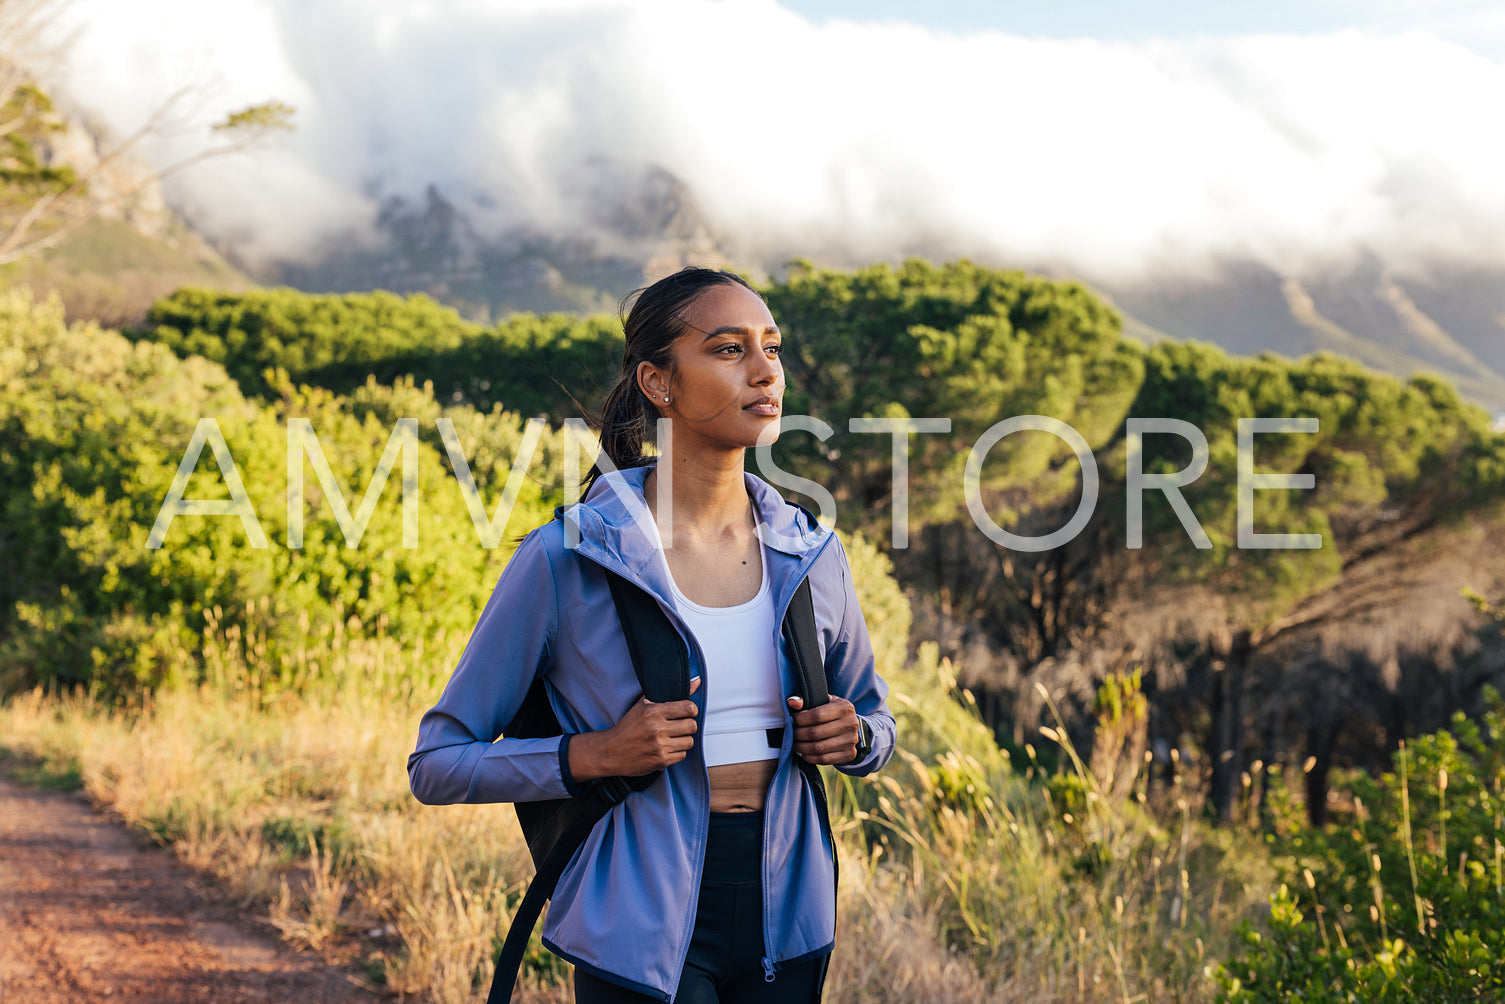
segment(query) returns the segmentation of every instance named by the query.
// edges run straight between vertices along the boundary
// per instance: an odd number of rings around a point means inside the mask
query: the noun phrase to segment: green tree
[[[293,379],[343,393],[362,385],[370,377],[387,386],[404,376],[433,385],[435,394],[452,403],[466,403],[486,412],[496,404],[525,415],[548,415],[555,423],[596,406],[620,363],[623,342],[619,324],[613,318],[520,314],[489,328],[462,319],[457,312],[421,294],[400,297],[393,293],[309,294],[287,288],[236,294],[185,288],[153,305],[142,328],[127,333],[134,338],[158,341],[182,356],[198,354],[222,363],[248,395],[266,396],[270,390],[263,374],[268,367],[285,369]]]
[[[1079,284],[989,268],[962,261],[938,266],[913,258],[897,268],[881,264],[848,273],[796,262],[786,279],[764,290],[771,310],[785,334],[789,414],[807,413],[830,422],[839,434],[819,449],[796,453],[796,467],[830,487],[838,502],[855,502],[850,518],[869,528],[882,527],[889,512],[891,443],[887,436],[847,433],[849,418],[950,418],[953,430],[948,435],[915,435],[911,443],[911,512],[918,520],[955,514],[968,448],[995,422],[1016,415],[1045,414],[1071,424],[1096,446],[1112,435],[1137,386],[1142,365],[1136,344],[1121,339],[1119,316]],[[1028,486],[1037,506],[1047,507],[1072,487],[1059,462],[1070,452],[1049,436],[1029,432],[1000,443],[983,469],[983,488],[990,494]]]
[[[1145,381],[1129,417],[1175,416],[1204,431],[1210,460],[1205,474],[1183,491],[1211,546],[1199,552],[1169,505],[1157,495],[1145,504],[1145,558],[1157,583],[1184,596],[1199,611],[1208,750],[1211,761],[1211,803],[1217,816],[1228,819],[1245,763],[1246,700],[1257,672],[1279,673],[1278,667],[1261,666],[1261,653],[1289,634],[1356,617],[1389,601],[1385,582],[1341,605],[1330,602],[1339,585],[1402,545],[1496,506],[1505,488],[1505,439],[1491,431],[1487,414],[1462,402],[1450,385],[1423,375],[1404,383],[1325,353],[1294,362],[1271,356],[1237,360],[1208,345],[1164,342],[1147,351]],[[1322,546],[1310,549],[1239,547],[1237,422],[1253,417],[1297,417],[1317,420],[1317,432],[1256,437],[1251,464],[1257,472],[1312,475],[1315,489],[1254,492],[1254,531],[1318,534]],[[1167,474],[1186,467],[1191,450],[1177,435],[1144,436],[1144,470]],[[1263,692],[1280,685],[1268,675],[1258,682]]]

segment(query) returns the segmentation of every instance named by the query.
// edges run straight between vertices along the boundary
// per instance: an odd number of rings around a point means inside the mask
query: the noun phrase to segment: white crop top
[[[700,728],[702,749],[707,767],[776,758],[780,749],[770,730],[781,730],[785,723],[785,705],[779,677],[775,613],[762,546],[760,542],[761,581],[757,595],[744,603],[726,607],[707,607],[685,597],[669,572],[668,577],[679,613],[693,634],[705,658],[705,716]],[[668,568],[660,543],[659,556]]]

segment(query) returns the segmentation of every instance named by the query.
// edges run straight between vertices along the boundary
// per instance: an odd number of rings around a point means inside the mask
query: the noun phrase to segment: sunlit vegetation
[[[1505,441],[1441,380],[1384,378],[1337,357],[1236,359],[1205,345],[1124,340],[1115,313],[1078,285],[971,265],[915,262],[840,273],[802,264],[765,292],[786,336],[790,407],[831,423],[830,439],[792,433],[776,452],[781,466],[830,487],[900,727],[904,751],[875,780],[832,779],[845,867],[832,999],[858,1001],[1380,1001],[1414,983],[1424,1000],[1484,1000],[1499,987],[1501,720],[1488,695],[1505,670],[1497,611]],[[80,784],[272,918],[290,941],[343,958],[356,951],[374,983],[440,1002],[476,1000],[529,868],[507,806],[422,808],[409,797],[402,768],[421,711],[437,695],[516,540],[567,498],[570,444],[560,424],[610,379],[621,349],[613,318],[519,317],[486,328],[421,297],[180,290],[127,335],[65,320],[59,305],[0,291],[0,639],[0,747],[33,778]],[[1003,417],[1048,414],[1080,432],[1101,478],[1090,521],[1071,543],[1035,553],[994,547],[966,511],[961,473],[973,442]],[[982,468],[978,491],[994,520],[1022,535],[1048,534],[1084,504],[1080,463],[1061,440],[1033,431],[1002,441]],[[1210,546],[1201,549],[1160,492],[1144,494],[1143,548],[1127,547],[1131,421],[1174,417],[1206,436],[1208,468],[1182,492]],[[1260,473],[1314,476],[1313,490],[1256,491],[1256,531],[1320,534],[1321,548],[1265,551],[1238,546],[1239,419],[1315,417],[1316,432],[1260,435],[1252,457]],[[148,548],[180,464],[209,417],[245,491],[237,515],[178,514]],[[910,547],[891,547],[891,436],[850,432],[857,417],[950,417],[952,432],[910,437]],[[178,496],[230,504],[239,492],[208,440]],[[1194,454],[1180,434],[1145,432],[1138,461],[1150,475],[1182,471]],[[538,949],[526,976],[534,1000],[566,999],[564,967]],[[294,441],[303,494],[290,509],[289,436],[306,420],[325,463]],[[416,544],[405,547],[402,483],[409,458],[416,473]]]

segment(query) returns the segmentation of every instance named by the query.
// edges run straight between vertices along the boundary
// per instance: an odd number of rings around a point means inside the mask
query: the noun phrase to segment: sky
[[[1494,59],[1505,57],[1505,6],[1478,0],[1155,0],[1125,4],[1122,0],[1058,0],[1049,4],[1028,0],[938,0],[929,4],[903,0],[790,0],[785,6],[813,20],[904,21],[955,34],[997,31],[1037,38],[1083,38],[1118,41],[1243,36],[1258,34],[1313,34],[1352,30],[1379,32],[1425,31]]]
[[[1226,260],[1256,260],[1293,274],[1344,267],[1367,255],[1403,272],[1461,264],[1505,264],[1505,10],[1468,2],[1311,0],[1307,3],[1007,3],[813,0],[155,0],[73,0],[71,57],[54,86],[125,133],[185,84],[194,91],[197,126],[143,147],[160,164],[202,146],[205,124],[231,109],[277,97],[297,107],[297,131],[267,149],[176,174],[169,194],[197,225],[250,260],[309,256],[329,243],[368,240],[380,201],[435,186],[485,234],[526,228],[563,237],[595,232],[604,186],[660,167],[686,183],[720,240],[737,255],[771,265],[798,254],[841,265],[921,254],[1068,271],[1105,283],[1212,273]]]

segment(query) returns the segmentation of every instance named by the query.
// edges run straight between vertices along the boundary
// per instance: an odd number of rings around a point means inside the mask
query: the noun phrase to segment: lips
[[[770,397],[764,397],[746,406],[742,409],[756,414],[770,416],[777,416],[780,411],[780,404],[777,399]]]

